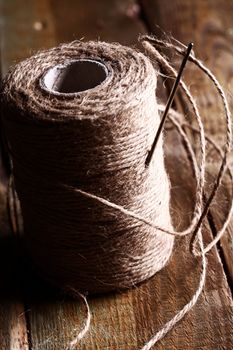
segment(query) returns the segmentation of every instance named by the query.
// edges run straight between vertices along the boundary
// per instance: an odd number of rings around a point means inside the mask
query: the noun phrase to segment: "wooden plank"
[[[90,305],[93,315],[91,330],[78,348],[83,349],[139,349],[151,335],[181,307],[188,301],[196,287],[194,281],[198,282],[198,264],[188,255],[188,240],[184,240],[177,243],[173,256],[168,266],[147,282],[130,291],[119,294],[112,294],[90,299]],[[157,349],[215,349],[217,343],[220,349],[229,349],[232,341],[232,331],[227,325],[233,321],[232,304],[220,260],[214,249],[210,254],[210,270],[205,291],[195,309],[187,316],[185,320],[158,345]],[[36,350],[51,350],[63,348],[72,337],[75,328],[79,329],[84,317],[84,310],[80,301],[72,301],[67,298],[60,298],[48,290],[48,286],[35,279],[30,281],[29,290],[26,296],[26,302],[29,309],[27,316],[30,326],[30,336],[32,348]],[[116,40],[126,43],[131,43],[134,35],[136,40],[138,31],[142,26],[141,22],[133,16],[128,22],[128,28],[124,27],[124,31],[117,29],[122,20],[116,19],[113,31],[111,20],[115,16],[125,18],[125,12],[116,9],[125,8],[126,4],[134,5],[133,1],[114,1],[115,7],[106,0],[103,5],[104,11],[99,13],[98,4],[93,3],[91,9],[78,2],[72,2],[71,10],[64,9],[64,3],[57,0],[53,7],[46,7],[46,15],[53,21],[48,23],[54,31],[53,40],[59,41],[73,40],[73,32],[76,36],[84,36],[84,27],[88,34],[85,38],[96,39],[97,33],[95,21],[104,12],[104,22],[108,24],[99,35],[105,40]],[[175,134],[167,141],[170,146],[167,150],[167,165],[171,172],[174,217],[178,218],[178,223],[187,224],[193,203],[193,183],[186,180],[191,178],[188,169],[187,159],[183,149],[177,146],[180,142]],[[77,14],[84,13],[83,18],[89,19],[91,10],[93,21],[75,21]],[[17,56],[17,48],[15,58],[12,50],[5,62],[12,62]],[[19,49],[18,54],[22,56],[26,55],[24,50]],[[64,20],[63,13],[72,17],[68,20]],[[205,234],[210,240],[210,232],[206,228]],[[64,23],[69,27],[64,35]],[[186,216],[182,212],[182,208],[186,208]],[[37,2],[31,1],[33,8]],[[11,34],[5,32],[5,38]],[[47,45],[41,40],[41,46]],[[44,6],[50,2],[43,1]],[[14,30],[8,26],[8,31]],[[128,37],[128,32],[133,34]]]
[[[1,28],[1,47],[2,51],[1,62],[3,77],[9,68],[9,66],[31,55],[37,50],[54,46],[56,42],[55,34],[50,10],[49,9],[49,2],[45,0],[38,1],[34,0],[33,1],[27,0],[23,2],[20,0],[16,0],[8,1],[0,0]]]
[[[9,66],[29,56],[39,49],[49,48],[59,43],[82,38],[86,40],[101,40],[110,41],[115,40],[125,44],[133,44],[137,43],[138,33],[146,32],[144,26],[140,19],[140,8],[135,1],[114,0],[109,5],[107,1],[95,2],[91,0],[86,0],[84,6],[83,1],[73,0],[69,1],[69,5],[65,6],[63,1],[33,0],[25,0],[22,7],[22,0],[17,0],[7,1],[0,0],[1,19],[2,53],[2,71],[4,76],[7,71]]]
[[[16,281],[17,272],[15,268],[18,255],[15,246],[15,240],[10,237],[11,232],[8,219],[7,200],[7,189],[8,177],[4,163],[3,143],[1,138],[0,147],[0,224],[0,277],[1,281],[0,298],[0,341],[1,349],[6,350],[28,350],[28,342],[26,322],[24,312],[24,304],[22,303],[21,296],[18,285]],[[0,57],[1,62],[0,65],[0,79],[2,76],[3,67],[2,62],[3,53],[2,40],[2,36],[1,34]]]
[[[3,171],[3,167],[1,167],[0,201],[0,217],[1,221],[0,242],[0,278],[1,282],[0,299],[0,341],[1,349],[6,350],[28,350],[27,331],[26,322],[24,312],[24,306],[22,302],[22,297],[19,286],[20,282],[17,278],[18,272],[18,258],[17,249],[14,238],[9,236],[10,231],[6,205],[6,198],[5,175]]]
[[[126,45],[135,44],[137,41],[138,33],[142,33],[146,30],[140,19],[140,8],[135,0],[113,0],[110,2],[106,0],[100,1],[86,0],[84,5],[83,1],[71,0],[69,2],[69,6],[64,6],[64,2],[60,0],[51,0],[51,10],[53,14],[55,28],[58,42],[71,41],[75,39],[83,38],[87,40],[118,41]]]
[[[0,229],[0,278],[1,282],[0,295],[0,346],[2,350],[28,350],[28,344],[27,329],[24,305],[22,301],[22,294],[20,288],[21,281],[18,277],[22,272],[19,267],[19,248],[16,243],[16,238],[10,236],[11,231],[9,226],[7,206],[6,198],[7,196],[6,192],[7,176],[2,163],[2,155],[0,151],[0,220],[1,224]]]
[[[0,348],[3,350],[28,350],[29,346],[28,327],[26,318],[27,310],[25,309],[23,293],[24,275],[24,267],[21,263],[23,256],[21,255],[19,242],[12,235],[9,225],[6,200],[6,196],[8,179],[3,162],[2,151],[1,148],[0,153],[0,255],[0,276],[1,280],[0,303]],[[52,27],[52,22],[49,18],[49,13],[46,8],[48,4],[44,1],[25,1],[22,5],[22,1],[11,1],[7,2],[1,0],[0,5],[1,41],[0,45],[1,51],[1,74],[5,75],[10,65],[26,57],[39,48],[54,46],[54,37]],[[40,21],[43,22],[43,27],[39,25]]]
[[[233,88],[233,51],[232,47],[233,37],[232,23],[233,7],[233,1],[217,0],[213,1],[209,0],[205,1],[199,0],[195,1],[189,0],[176,0],[168,3],[161,0],[142,0],[143,9],[150,27],[155,34],[161,36],[161,30],[155,27],[155,24],[159,25],[162,29],[184,43],[192,41],[195,43],[195,52],[214,73],[226,91],[231,107],[233,111],[233,105],[231,97],[231,92]],[[213,86],[203,74],[197,71],[190,65],[186,72],[187,81],[191,82],[190,86],[192,94],[196,99],[201,110],[207,133],[223,145],[225,141],[223,136],[225,132],[225,123],[222,116],[223,111],[220,98],[217,98]],[[233,274],[232,269],[233,255],[233,251],[232,247],[233,243],[233,219],[221,241],[222,248],[226,263],[227,270],[230,274],[231,283],[233,286]],[[226,204],[225,207],[213,207],[211,212],[216,228],[220,228],[224,221],[228,208]],[[229,188],[230,193],[221,195],[220,202],[224,201],[223,197],[228,197],[228,202],[232,195],[230,186]],[[218,162],[216,161],[214,170],[210,163],[211,172],[218,170]],[[230,160],[231,168],[233,165],[233,155],[231,155]]]

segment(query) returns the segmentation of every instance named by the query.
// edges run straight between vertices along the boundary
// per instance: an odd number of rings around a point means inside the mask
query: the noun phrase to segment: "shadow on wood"
[[[0,296],[0,302],[7,300],[15,300],[23,296],[23,298],[33,300],[33,302],[45,300],[54,300],[54,298],[58,297],[58,290],[54,289],[41,278],[29,258],[24,247],[23,239],[13,236],[6,236],[4,237],[0,237],[0,277],[1,281]]]

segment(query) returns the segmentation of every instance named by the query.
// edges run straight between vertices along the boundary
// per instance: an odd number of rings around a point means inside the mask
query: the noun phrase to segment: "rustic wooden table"
[[[108,41],[117,41],[129,45],[136,44],[138,33],[151,32],[160,36],[161,32],[156,25],[185,43],[195,41],[196,53],[214,72],[220,80],[230,97],[233,84],[233,0],[175,0],[171,1],[153,0],[100,0],[68,0],[0,0],[1,52],[1,68],[2,76],[6,73],[10,65],[32,54],[37,50],[82,37],[86,40],[99,38]],[[7,218],[6,203],[7,176],[1,158],[0,175],[0,274],[1,278],[0,297],[0,350],[62,350],[82,324],[85,314],[82,303],[62,296],[44,283],[35,273],[24,253],[22,244],[12,236]],[[198,261],[194,261],[189,253],[189,238],[177,241],[171,261],[163,270],[148,281],[129,291],[122,293],[105,295],[89,299],[93,316],[90,331],[76,349],[112,349],[132,350],[140,349],[147,340],[190,299],[197,285],[200,271]],[[233,220],[220,244],[208,254],[208,275],[204,291],[197,304],[184,320],[157,345],[156,349],[177,350],[198,349],[213,350],[222,349],[229,350],[233,349],[233,307],[231,289],[233,285]],[[189,223],[194,200],[194,184],[190,171],[189,161],[181,141],[175,131],[168,131],[166,135],[166,162],[172,184],[172,210],[176,227],[182,228]],[[186,71],[186,77],[201,109],[207,132],[221,142],[224,129],[221,105],[207,80],[190,66]],[[228,179],[211,210],[205,223],[204,234],[206,242],[214,236],[217,228],[223,222],[229,202]],[[175,102],[178,110],[185,110],[185,105],[182,96],[178,94]],[[217,159],[209,165],[211,178],[217,168]],[[166,96],[166,88],[161,84],[158,92],[159,96]]]

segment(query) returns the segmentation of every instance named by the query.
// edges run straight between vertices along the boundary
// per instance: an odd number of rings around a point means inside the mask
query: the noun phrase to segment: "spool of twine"
[[[232,130],[230,109],[223,89],[213,73],[191,54],[189,58],[211,81],[222,101],[226,125],[226,140],[223,150],[211,139],[206,136],[198,107],[188,88],[182,80],[179,84],[190,105],[198,127],[193,127],[184,122],[180,114],[171,109],[169,117],[185,144],[196,181],[196,202],[189,227],[180,232],[173,229],[169,212],[170,190],[168,177],[164,166],[163,141],[161,137],[149,167],[145,167],[145,161],[160,122],[158,110],[164,111],[164,106],[157,104],[155,95],[157,73],[149,58],[134,50],[120,45],[101,42],[82,42],[76,41],[37,54],[13,67],[3,81],[1,94],[2,120],[12,167],[13,180],[20,201],[24,226],[24,233],[30,254],[44,277],[60,287],[70,291],[82,298],[87,311],[84,325],[73,340],[67,345],[66,350],[73,350],[89,329],[90,323],[90,311],[86,298],[81,292],[95,293],[130,287],[152,276],[166,264],[172,251],[174,236],[193,235],[192,253],[201,260],[201,271],[198,285],[190,300],[148,340],[141,350],[149,350],[179,322],[195,304],[203,289],[206,275],[206,254],[221,239],[233,213],[233,197],[225,221],[211,242],[204,246],[202,235],[202,224],[227,170],[232,181],[233,175],[228,166],[228,158],[232,145]],[[167,75],[176,78],[177,72],[161,53],[162,49],[172,49],[177,55],[184,55],[185,46],[177,41],[169,42],[143,35],[140,40],[148,55],[160,63]],[[206,144],[207,140],[222,158],[220,166],[208,198],[203,203],[206,169]],[[196,159],[193,148],[185,131],[187,126],[200,136],[200,156]]]
[[[6,133],[13,166],[13,173],[16,190],[21,204],[25,235],[29,252],[42,274],[61,288],[69,286],[83,292],[93,293],[127,288],[152,276],[166,264],[172,251],[173,237],[95,199],[96,196],[124,207],[158,226],[172,230],[169,208],[170,193],[168,177],[164,166],[162,137],[158,144],[150,167],[145,168],[145,159],[150,148],[160,121],[155,94],[157,74],[149,59],[142,54],[130,48],[119,45],[100,42],[82,42],[76,41],[37,54],[15,66],[8,74],[3,83],[3,123]],[[92,197],[84,195],[91,192]]]

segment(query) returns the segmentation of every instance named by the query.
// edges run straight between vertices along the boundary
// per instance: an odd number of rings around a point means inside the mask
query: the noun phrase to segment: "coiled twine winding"
[[[170,256],[173,244],[173,237],[162,232],[80,193],[77,189],[90,193],[122,206],[130,210],[161,227],[172,229],[169,211],[169,181],[164,167],[162,143],[162,138],[158,145],[150,168],[145,168],[145,159],[159,124],[158,108],[155,97],[157,78],[155,70],[148,58],[132,49],[115,44],[93,42],[85,43],[76,41],[38,54],[18,64],[8,75],[4,83],[4,125],[8,139],[10,152],[12,159],[15,185],[20,200],[24,222],[24,230],[31,255],[45,276],[61,287],[71,286],[80,291],[97,292],[129,287],[148,278],[163,267]],[[59,70],[78,59],[84,60],[89,59],[102,63],[106,67],[107,77],[102,83],[90,89],[76,93],[55,92],[44,87],[45,75],[50,69],[58,65]]]

